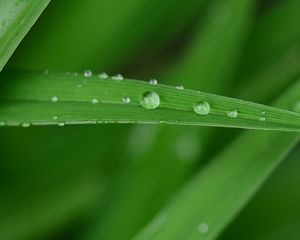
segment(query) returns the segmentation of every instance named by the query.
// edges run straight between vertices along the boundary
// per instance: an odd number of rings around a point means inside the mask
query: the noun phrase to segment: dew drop
[[[227,116],[231,118],[237,118],[238,114],[238,111],[235,109],[233,109],[227,112]]]
[[[263,116],[258,119],[261,121],[266,121],[266,118]]]
[[[175,89],[180,90],[184,90],[184,86],[183,85],[179,85],[175,87],[177,88]]]
[[[150,79],[149,82],[149,84],[154,86],[158,84],[156,83],[158,83],[156,79]]]
[[[92,76],[92,71],[90,70],[85,70],[84,73],[84,77],[88,78]]]
[[[53,116],[53,120],[57,120],[58,118],[58,116]]]
[[[100,78],[103,79],[107,79],[108,78],[108,74],[104,72],[100,74],[98,74],[99,79]]]
[[[94,104],[97,104],[99,102],[97,98],[93,98],[91,102]]]
[[[124,79],[124,78],[121,74],[117,74],[111,77],[113,78],[111,79],[115,80],[120,81]]]
[[[44,71],[44,75],[48,75],[49,74],[49,70],[47,69],[45,70]]]
[[[3,121],[0,121],[0,127],[2,127],[6,125],[7,124]]]
[[[30,123],[26,122],[25,122],[20,125],[25,128],[26,128],[30,127]]]
[[[62,127],[66,125],[65,124],[64,122],[58,122],[58,126]]]
[[[160,99],[159,95],[155,92],[148,92],[144,93],[141,101],[140,102],[141,106],[146,109],[155,109],[159,107],[160,103]]]
[[[53,96],[51,99],[52,102],[58,102],[58,97],[57,96]]]
[[[209,230],[209,225],[206,223],[201,223],[200,225],[199,223],[198,230],[199,232],[203,234],[207,233]]]
[[[194,107],[194,112],[200,115],[206,115],[210,113],[211,107],[210,109],[210,104],[206,102],[198,102]]]
[[[122,102],[126,104],[129,104],[131,102],[131,98],[127,96],[125,97],[123,97]]]

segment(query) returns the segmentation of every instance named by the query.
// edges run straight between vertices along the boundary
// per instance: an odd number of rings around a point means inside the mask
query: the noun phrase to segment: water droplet
[[[258,119],[261,121],[266,121],[266,117],[263,116]]]
[[[30,127],[30,123],[26,122],[25,122],[20,125],[25,128],[26,128]]]
[[[194,107],[194,112],[200,115],[206,115],[210,113],[211,107],[210,109],[210,104],[206,102],[198,102]]]
[[[179,85],[175,87],[177,88],[175,89],[180,90],[184,90],[184,86],[183,85]]]
[[[7,124],[3,121],[0,121],[0,127],[5,126]]]
[[[97,104],[98,103],[98,99],[97,98],[93,98],[91,102],[94,104]]]
[[[150,85],[154,85],[154,86],[158,84],[156,83],[158,83],[156,79],[150,79],[149,82]]]
[[[199,223],[198,230],[199,232],[203,234],[207,233],[209,230],[209,225],[206,223],[201,223],[200,225]]]
[[[66,125],[65,124],[64,122],[58,122],[58,126],[62,127]]]
[[[126,104],[129,104],[131,102],[131,98],[127,96],[125,97],[123,97],[122,102]]]
[[[117,74],[111,77],[113,78],[111,79],[115,80],[120,81],[124,79],[124,78],[121,74]]]
[[[76,86],[77,88],[81,88],[82,86],[82,84],[77,84]]]
[[[143,97],[141,101],[140,102],[141,106],[146,109],[155,109],[159,107],[160,103],[160,99],[159,95],[155,92],[147,92],[143,94]]]
[[[57,120],[58,118],[58,116],[53,116],[53,120]]]
[[[84,73],[84,77],[88,77],[87,78],[92,76],[92,71],[90,70],[85,70]]]
[[[44,74],[47,75],[49,74],[49,70],[47,68],[45,71],[44,69]]]
[[[74,76],[78,76],[78,73],[76,72],[74,72]]]
[[[232,109],[234,110],[231,110],[227,112],[227,116],[231,118],[236,118],[238,115],[238,111],[236,109]]]
[[[104,72],[100,74],[98,74],[99,79],[100,78],[103,79],[107,79],[108,78],[108,74]]]
[[[53,96],[51,99],[52,102],[58,102],[58,97],[57,96]]]

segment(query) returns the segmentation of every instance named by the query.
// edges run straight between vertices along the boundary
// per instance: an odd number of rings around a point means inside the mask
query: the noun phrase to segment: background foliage
[[[199,127],[124,125],[113,125],[68,126],[61,128],[56,126],[24,128],[0,128],[0,239],[7,240],[30,239],[97,239],[118,240],[141,239],[300,239],[300,233],[300,194],[297,184],[300,180],[298,135],[293,133],[247,131]],[[131,79],[144,79],[157,78],[160,83],[171,84],[266,104],[274,103],[288,110],[299,99],[300,53],[299,0],[189,0],[183,1],[165,0],[109,0],[63,1],[53,0],[35,23],[5,66],[3,71],[20,69],[82,72],[87,68],[96,73],[105,71],[110,74],[121,73]],[[6,16],[7,4],[0,0],[0,22]],[[15,36],[20,41],[19,31],[16,26],[3,41]],[[0,74],[1,87],[9,79],[6,74]],[[1,44],[0,52],[4,56],[9,56],[10,52]],[[166,211],[173,217],[163,222],[160,218]],[[17,27],[23,19],[19,17],[14,20]],[[32,19],[24,29],[28,29],[33,24]],[[0,28],[4,33],[5,25],[1,22]],[[42,1],[31,1],[36,4]]]

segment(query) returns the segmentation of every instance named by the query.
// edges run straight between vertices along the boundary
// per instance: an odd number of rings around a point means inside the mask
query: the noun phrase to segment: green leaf
[[[200,239],[211,240],[216,238],[220,233],[236,215],[255,193],[274,169],[293,147],[299,139],[299,135],[295,133],[291,133],[269,132],[265,133],[253,131],[254,132],[246,132],[239,137],[224,151],[184,186],[168,205],[157,216],[134,240],[172,240],[181,239],[192,240]],[[300,98],[299,92],[300,88],[300,82],[298,82],[278,101],[277,105],[281,107],[289,107]]]
[[[18,45],[34,23],[51,0],[2,0],[0,3],[0,72]]]
[[[2,73],[1,78],[7,79],[2,83],[1,108],[0,117],[1,125],[13,126],[22,124],[24,127],[29,125],[78,124],[101,123],[162,123],[182,125],[213,126],[291,131],[300,131],[300,115],[296,113],[249,102],[191,90],[182,90],[175,87],[159,84],[155,86],[142,81],[113,79],[115,78],[103,79],[97,76],[90,77],[80,76],[67,76],[63,74],[47,74],[24,72],[17,73]],[[156,93],[160,99],[156,109],[150,110],[151,106],[142,107],[147,93]],[[123,98],[129,98],[131,103],[126,103]],[[152,102],[157,100],[152,97],[147,101]],[[194,111],[198,107],[198,114]]]

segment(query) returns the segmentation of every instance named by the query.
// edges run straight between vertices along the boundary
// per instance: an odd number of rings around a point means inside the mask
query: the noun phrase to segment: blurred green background
[[[300,0],[123,0],[53,0],[22,42],[8,63],[6,69],[44,69],[79,72],[89,68],[95,73],[106,72],[110,74],[121,73],[129,78],[148,80],[155,77],[161,82],[259,102],[268,104],[300,76]],[[0,240],[53,239],[82,239],[128,240],[133,238],[169,200],[173,195],[195,172],[200,170],[234,138],[241,130],[171,126],[97,125],[99,126],[34,127],[26,129],[16,128],[0,128]],[[248,205],[222,235],[219,239],[300,239],[300,193],[298,185],[300,181],[300,146],[298,146]]]

